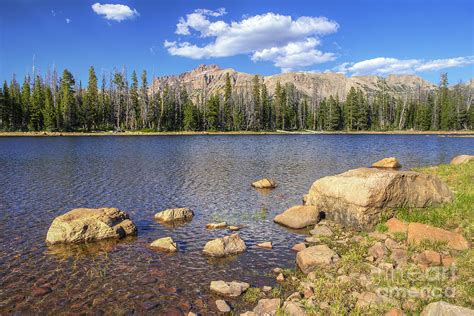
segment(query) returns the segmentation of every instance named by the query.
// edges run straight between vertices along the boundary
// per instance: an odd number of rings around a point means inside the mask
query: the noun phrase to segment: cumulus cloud
[[[432,71],[456,67],[460,67],[472,64],[474,64],[474,56],[468,56],[466,57],[458,57],[454,58],[430,60],[416,59],[401,59],[381,57],[362,61],[355,63],[343,63],[334,68],[333,71],[357,76],[358,75],[379,75],[383,76],[391,74],[412,74],[420,72]]]
[[[120,4],[104,4],[96,3],[92,5],[92,9],[96,14],[101,15],[108,20],[113,20],[118,22],[129,19],[133,19],[139,16],[139,12],[135,9],[131,9],[129,6]]]
[[[203,41],[207,39],[209,43],[201,45],[184,40],[180,41],[165,41],[164,46],[171,55],[180,56],[196,59],[216,57],[227,57],[242,54],[249,54],[253,61],[269,61],[284,71],[289,71],[336,59],[334,54],[321,52],[317,47],[321,44],[320,37],[336,32],[340,26],[335,22],[324,17],[301,17],[294,19],[290,16],[281,15],[269,12],[265,14],[245,17],[241,20],[228,23],[222,20],[211,21],[211,18],[221,17],[226,14],[226,10],[222,8],[215,11],[204,9],[199,9],[179,19],[175,33],[179,35],[186,36],[196,40],[196,36]]]
[[[71,21],[69,18],[66,18],[65,20],[68,25]]]

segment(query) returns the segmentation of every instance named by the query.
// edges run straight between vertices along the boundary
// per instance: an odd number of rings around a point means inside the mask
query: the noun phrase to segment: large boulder
[[[474,160],[474,156],[470,155],[460,155],[455,157],[451,160],[450,164],[454,165],[458,165],[466,163],[472,160]]]
[[[260,180],[259,180],[252,183],[252,187],[260,189],[271,189],[276,188],[277,185],[275,181],[271,179],[265,178]]]
[[[231,281],[233,282],[226,282],[222,280],[217,280],[219,281],[211,281],[210,288],[210,290],[224,296],[234,297],[238,297],[250,287],[250,284],[243,282]]]
[[[188,208],[174,208],[170,209],[167,209],[155,214],[154,218],[159,221],[162,222],[185,221],[191,220],[193,218],[194,214],[192,210]]]
[[[204,254],[215,257],[222,257],[237,254],[245,251],[246,247],[245,243],[238,234],[232,234],[232,235],[219,238],[207,242],[203,250]]]
[[[318,245],[316,246],[312,246],[298,252],[296,257],[296,261],[297,265],[303,273],[307,274],[313,270],[317,267],[328,266],[332,265],[338,261],[339,257],[336,252],[331,249],[326,245]]]
[[[424,241],[435,242],[439,242],[446,243],[449,248],[457,250],[465,250],[469,248],[469,243],[462,235],[458,233],[452,232],[425,224],[419,223],[409,223],[408,225],[407,242],[410,244],[417,244]]]
[[[422,207],[452,201],[453,195],[447,186],[437,176],[410,171],[400,171],[389,169],[367,168],[358,168],[337,175],[324,177],[314,182],[308,193],[306,204],[315,206],[317,211],[324,212],[327,218],[343,225],[353,227],[357,229],[371,230],[379,221],[382,215],[382,211],[394,209],[400,207]]]
[[[434,302],[427,305],[422,311],[421,316],[474,316],[474,310],[467,308],[447,303],[448,302],[440,301],[438,302]]]
[[[372,164],[372,167],[379,168],[400,168],[401,166],[397,159],[394,157],[388,157],[390,158],[385,158],[378,161]]]
[[[275,222],[288,227],[295,229],[299,229],[304,228],[310,225],[316,224],[320,218],[320,213],[315,206],[301,205],[291,207],[282,213],[277,215],[274,219]]]
[[[67,213],[57,217],[54,219],[47,233],[46,242],[50,244],[65,243],[72,243],[91,242],[104,239],[113,238],[119,239],[129,235],[135,235],[137,231],[135,224],[130,219],[126,213],[115,208],[80,208],[71,210]]]

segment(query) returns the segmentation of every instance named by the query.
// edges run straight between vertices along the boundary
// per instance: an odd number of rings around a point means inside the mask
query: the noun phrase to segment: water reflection
[[[290,248],[305,238],[304,232],[291,230],[273,223],[273,216],[289,207],[299,203],[313,182],[323,176],[370,164],[384,157],[396,156],[405,168],[448,162],[454,155],[473,154],[474,139],[429,137],[421,135],[318,135],[210,136],[123,137],[0,138],[0,314],[11,313],[92,313],[99,310],[110,314],[135,312],[160,314],[171,308],[178,308],[184,312],[189,309],[207,315],[216,312],[211,308],[214,297],[209,291],[209,281],[218,279],[246,281],[255,286],[274,285],[274,277],[266,275],[275,267],[294,267],[295,254]],[[125,210],[137,224],[139,236],[117,242],[110,241],[71,247],[47,247],[44,240],[51,221],[57,216],[77,207],[96,207],[107,204]],[[239,233],[248,246],[246,252],[231,258],[217,259],[204,256],[201,251],[207,241],[230,234],[230,230],[206,230],[205,224],[222,220],[242,227]],[[176,205],[194,209],[195,215],[192,221],[178,225],[164,225],[154,221],[154,213]],[[169,236],[178,243],[179,251],[173,254],[163,254],[147,247],[153,240]],[[270,191],[255,190],[249,184],[265,176],[277,180],[278,187]],[[31,295],[33,286],[49,286],[53,292],[40,297]],[[273,242],[274,250],[260,249],[254,245],[267,241]],[[237,313],[246,307],[237,306]]]

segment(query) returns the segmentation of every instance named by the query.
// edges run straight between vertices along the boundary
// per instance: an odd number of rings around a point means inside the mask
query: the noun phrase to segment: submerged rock
[[[440,301],[438,302],[434,302],[427,305],[423,310],[420,316],[443,316],[447,315],[452,316],[474,316],[474,310],[467,308],[447,303],[448,302]]]
[[[450,164],[454,165],[458,165],[466,163],[472,160],[474,160],[474,156],[470,155],[460,155],[455,157],[451,160]]]
[[[273,247],[271,242],[262,242],[264,243],[260,243],[256,245],[258,247],[268,249],[272,249]]]
[[[314,182],[308,194],[307,204],[315,206],[318,212],[324,212],[327,218],[343,225],[360,229],[371,230],[381,219],[383,211],[403,207],[422,207],[452,201],[453,195],[447,186],[436,176],[410,171],[399,171],[388,169],[366,168],[358,168],[337,175],[324,177]]]
[[[319,212],[315,206],[298,205],[290,208],[275,217],[274,220],[275,222],[288,227],[295,229],[299,229],[304,228],[310,225],[316,224],[319,220],[320,216]]]
[[[219,281],[211,281],[210,288],[210,290],[224,296],[234,297],[238,297],[250,287],[250,284],[243,282],[234,281],[230,282],[226,282],[222,280],[217,280]]]
[[[238,234],[232,234],[232,235],[219,238],[207,242],[203,250],[204,254],[211,256],[218,257],[222,257],[224,256],[237,254],[245,251],[246,247],[245,243]]]
[[[175,252],[178,250],[177,245],[173,240],[171,237],[163,237],[165,238],[161,238],[154,241],[150,244],[150,247],[156,248],[164,251],[171,252]]]
[[[95,209],[89,208],[79,208],[71,210],[67,213],[57,217],[53,220],[46,237],[46,242],[50,244],[63,243],[70,243],[91,242],[104,239],[113,238],[119,239],[129,235],[135,235],[137,231],[135,224],[130,219],[126,213],[115,208],[99,208]]]
[[[469,242],[460,234],[452,232],[425,224],[419,223],[408,223],[408,229],[407,242],[410,244],[417,244],[423,241],[440,242],[445,242],[449,248],[457,250],[465,250],[469,248]]]
[[[397,159],[394,157],[388,157],[390,158],[385,158],[378,161],[372,164],[372,167],[379,168],[400,168],[401,166]]]
[[[303,273],[307,274],[317,267],[320,266],[326,266],[331,265],[337,262],[339,258],[335,251],[331,249],[326,245],[319,245],[315,246],[309,247],[297,253],[296,260],[297,265]]]
[[[266,178],[259,180],[252,183],[252,187],[262,189],[271,189],[276,188],[277,185],[276,182],[270,179]]]
[[[210,223],[206,225],[206,228],[209,229],[218,229],[225,228],[227,227],[227,223],[225,222],[221,222],[217,223]]]
[[[187,221],[192,219],[194,215],[194,213],[191,209],[187,208],[173,208],[171,209],[167,209],[155,214],[154,218],[159,221],[164,222],[183,221]]]

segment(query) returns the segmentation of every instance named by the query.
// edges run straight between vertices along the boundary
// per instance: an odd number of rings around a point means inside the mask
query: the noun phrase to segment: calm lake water
[[[236,135],[218,136],[199,136],[0,138],[0,313],[93,313],[99,310],[109,313],[162,313],[173,308],[211,314],[215,312],[214,297],[209,291],[209,281],[218,279],[247,281],[254,286],[275,285],[274,278],[267,274],[275,267],[294,267],[295,254],[290,250],[293,245],[304,240],[305,234],[287,230],[271,222],[274,216],[292,205],[301,203],[302,196],[316,179],[360,166],[366,166],[383,157],[396,156],[406,168],[446,163],[454,156],[460,154],[474,154],[474,138],[463,138],[416,135]],[[77,207],[97,207],[101,206],[116,207],[128,212],[138,227],[138,236],[118,242],[102,242],[83,247],[46,247],[44,240],[51,221],[57,216]],[[248,247],[247,252],[232,258],[213,260],[203,256],[201,252],[206,241],[228,234],[226,230],[207,231],[204,224],[221,220],[245,226],[240,232]],[[185,226],[165,227],[154,221],[153,214],[169,207],[191,207],[195,212],[195,218]],[[179,244],[180,252],[168,255],[147,248],[150,241],[170,235]],[[265,193],[252,189],[250,183],[262,177],[271,177],[279,183],[278,189]],[[32,296],[34,286],[51,286],[52,292],[43,296]],[[274,250],[258,249],[255,244],[272,240]]]

